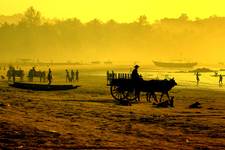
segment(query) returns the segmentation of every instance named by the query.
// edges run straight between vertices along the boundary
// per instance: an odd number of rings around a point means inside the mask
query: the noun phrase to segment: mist
[[[42,16],[40,12],[31,7],[29,7],[17,22],[13,22],[10,16],[11,22],[1,20],[0,33],[0,56],[1,62],[14,62],[20,59],[30,59],[34,61],[45,62],[86,62],[93,61],[132,62],[140,62],[144,64],[152,64],[152,60],[170,60],[185,59],[190,61],[194,61],[202,63],[217,64],[220,62],[225,62],[224,53],[225,55],[225,17],[212,16],[205,19],[200,19],[190,20],[187,14],[182,14],[177,18],[163,18],[157,21],[150,23],[144,14],[132,22],[128,23],[119,23],[114,20],[110,20],[106,22],[96,19],[91,20],[83,24],[78,18],[73,18],[64,20],[54,19],[47,19]]]

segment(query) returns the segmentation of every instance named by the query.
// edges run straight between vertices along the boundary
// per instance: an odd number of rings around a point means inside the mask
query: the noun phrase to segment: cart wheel
[[[124,91],[125,90],[123,90],[118,86],[114,86],[113,84],[110,88],[111,94],[113,98],[117,100],[121,100],[125,99],[126,94],[125,96]]]
[[[126,99],[130,101],[133,101],[137,99],[137,96],[135,94],[135,90],[131,90],[129,91],[125,91],[125,95],[124,93]]]

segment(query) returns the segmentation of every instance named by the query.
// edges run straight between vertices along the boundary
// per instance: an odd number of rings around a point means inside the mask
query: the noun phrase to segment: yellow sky
[[[129,22],[135,20],[138,16],[142,15],[146,15],[150,21],[152,21],[166,17],[178,17],[182,13],[187,13],[190,18],[193,19],[197,17],[201,18],[205,18],[212,15],[225,16],[225,10],[224,8],[225,4],[225,0],[0,0],[0,14],[7,15],[11,15],[17,13],[24,12],[29,6],[33,6],[41,12],[43,16],[50,18],[67,18],[76,17],[80,19],[84,22],[88,21],[92,19],[97,18],[106,21],[112,18],[120,22]]]

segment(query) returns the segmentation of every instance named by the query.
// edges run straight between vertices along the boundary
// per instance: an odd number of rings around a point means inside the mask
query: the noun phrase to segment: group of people
[[[219,86],[222,86],[223,82],[223,76],[220,74],[219,76],[217,72],[216,71],[215,76],[217,77],[218,75],[219,78]],[[199,85],[200,79],[200,75],[201,75],[198,71],[196,74],[197,87]]]
[[[78,81],[79,79],[79,72],[77,69],[75,73],[73,70],[71,70],[70,74],[68,69],[64,70],[66,71],[66,82],[74,82],[75,80]]]
[[[47,76],[48,83],[49,85],[53,82],[52,81],[53,78],[51,69],[49,68]],[[32,69],[33,77],[35,72],[36,71],[34,66]],[[46,73],[44,72],[43,72],[44,74]],[[42,76],[42,75],[41,74],[41,76]]]
[[[15,70],[15,68],[11,66],[10,66],[9,70],[7,72],[8,79],[10,82],[11,77],[13,78],[12,82],[15,82],[15,77],[19,75],[17,75],[18,73],[22,74],[18,71],[24,71],[22,70]],[[67,81],[71,82],[75,80],[75,78],[77,82],[79,79],[78,75],[79,75],[78,69],[75,74],[73,70],[71,70],[71,78],[69,72],[70,71],[66,70],[67,73],[66,78],[66,83]],[[52,72],[50,67],[48,70],[47,78],[49,86],[52,82],[53,78]],[[34,66],[31,70],[35,72],[35,68]]]
[[[79,73],[77,69],[75,74],[73,70],[71,70],[71,77],[68,70],[66,68],[66,82],[69,82],[67,81],[72,82],[75,80],[78,81],[79,79]],[[53,77],[52,76],[52,72],[50,68],[49,67],[49,69],[47,77],[49,86],[50,85],[52,81]]]

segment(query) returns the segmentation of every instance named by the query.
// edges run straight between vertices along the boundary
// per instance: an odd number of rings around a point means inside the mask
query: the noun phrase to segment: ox
[[[11,66],[7,72],[8,81],[11,81],[11,78],[13,78],[13,82],[15,82],[15,77],[19,77],[22,82],[24,75],[25,75],[23,70],[16,70],[12,67]]]
[[[28,78],[30,82],[32,82],[34,77],[36,77],[40,78],[40,82],[43,82],[41,81],[45,82],[46,80],[46,75],[45,71],[37,71],[33,69],[30,69],[28,73]]]
[[[177,84],[174,79],[175,78],[168,80],[167,79],[163,80],[153,80],[145,81],[143,82],[141,91],[146,92],[147,100],[148,101],[150,101],[151,96],[153,97],[156,102],[157,100],[155,92],[160,92],[161,94],[160,99],[160,103],[165,93],[168,98],[168,100],[170,100],[169,93],[168,93],[173,87],[177,85]]]

